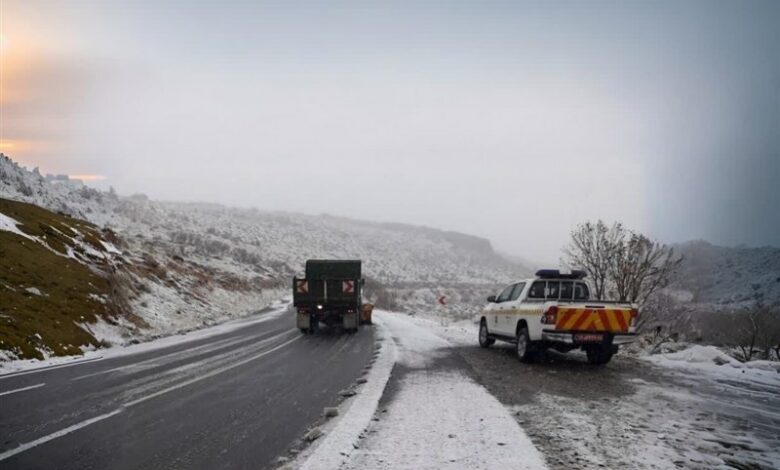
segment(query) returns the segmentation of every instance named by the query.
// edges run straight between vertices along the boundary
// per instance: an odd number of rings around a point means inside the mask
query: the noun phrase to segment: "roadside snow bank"
[[[713,346],[694,345],[694,346],[678,352],[659,355],[659,356],[671,361],[683,361],[689,363],[707,363],[719,365],[723,365],[727,364],[735,367],[739,367],[740,362],[729,356]]]
[[[287,305],[279,302],[273,305],[271,310],[266,313],[252,315],[239,319],[226,322],[215,326],[163,337],[143,343],[124,346],[115,346],[103,349],[86,350],[82,356],[54,356],[41,360],[19,360],[4,354],[0,350],[0,376],[8,374],[21,373],[37,369],[59,367],[63,367],[87,361],[92,361],[140,353],[167,347],[182,343],[201,339],[233,331],[254,324],[271,320],[287,313]],[[116,335],[116,331],[109,326],[102,325],[98,327],[99,335],[104,334],[104,340]],[[89,326],[95,327],[95,323]]]
[[[350,469],[377,469],[381,468],[428,469],[451,468],[486,469],[501,468],[526,469],[543,469],[547,468],[541,455],[525,433],[499,402],[483,388],[461,374],[452,372],[434,373],[419,372],[410,374],[401,382],[401,390],[376,425],[369,430],[371,434],[345,468]]]
[[[366,378],[366,383],[359,389],[359,393],[349,402],[345,406],[342,416],[331,429],[325,431],[326,436],[311,452],[301,456],[304,460],[299,468],[307,470],[329,470],[339,468],[354,450],[363,432],[369,425],[384,391],[397,358],[395,342],[389,336],[384,320],[384,314],[374,311],[373,322],[377,329],[381,346],[378,357]]]
[[[776,384],[780,388],[780,363],[765,361],[754,361],[746,363],[742,363],[724,353],[714,346],[706,346],[696,345],[687,349],[673,353],[641,357],[642,359],[660,366],[718,376],[726,378],[751,381],[763,384]]]
[[[448,360],[452,344],[425,326],[426,322],[400,314],[381,312],[379,318],[398,350],[398,364],[401,368],[397,394],[390,397],[388,408],[379,413],[366,431],[367,436],[341,468],[350,469],[419,469],[458,468],[481,469],[504,467],[518,469],[547,469],[543,457],[504,406],[483,387],[475,383],[455,368],[440,366],[439,359]]]

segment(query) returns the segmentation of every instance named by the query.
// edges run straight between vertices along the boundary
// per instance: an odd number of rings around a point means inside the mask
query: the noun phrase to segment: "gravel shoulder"
[[[587,365],[584,355],[549,353],[540,363],[526,364],[516,360],[512,346],[498,343],[488,350],[477,347],[475,328],[473,345],[463,342],[451,351],[468,363],[473,380],[485,387],[514,413],[516,419],[544,455],[551,469],[587,469],[610,468],[663,469],[683,468],[688,469],[780,469],[780,391],[770,385],[752,382],[747,379],[739,382],[687,371],[668,370],[634,358],[618,355],[605,367]]]

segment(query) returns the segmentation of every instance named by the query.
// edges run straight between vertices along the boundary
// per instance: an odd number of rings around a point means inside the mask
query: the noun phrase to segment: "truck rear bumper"
[[[579,332],[566,332],[546,330],[542,332],[542,340],[551,342],[555,342],[569,344],[589,344],[588,342],[576,341],[575,336]],[[636,340],[636,333],[605,333],[596,333],[609,336],[611,338],[606,338],[613,345],[627,344]],[[592,334],[589,331],[588,334]]]

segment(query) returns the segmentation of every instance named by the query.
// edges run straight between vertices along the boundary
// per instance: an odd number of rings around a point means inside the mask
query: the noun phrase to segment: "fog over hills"
[[[675,245],[675,250],[685,258],[674,284],[673,288],[689,291],[691,302],[713,304],[729,307],[746,306],[755,302],[774,303],[780,302],[780,249],[773,247],[722,247],[701,240]]]
[[[369,222],[328,215],[311,215],[225,207],[219,204],[164,202],[152,201],[142,195],[121,197],[112,192],[99,191],[72,181],[47,181],[37,170],[29,171],[4,156],[0,160],[0,198],[31,203],[50,210],[88,221],[117,235],[132,290],[128,294],[131,313],[143,320],[130,323],[117,319],[113,325],[121,330],[110,334],[112,341],[126,341],[138,336],[166,334],[216,322],[262,308],[271,300],[288,295],[291,276],[302,271],[306,258],[354,258],[363,260],[368,299],[386,307],[405,311],[436,310],[455,316],[469,316],[478,310],[485,297],[502,284],[530,274],[530,268],[497,255],[488,240],[466,234],[403,224]],[[446,307],[439,305],[438,298],[445,296]]]
[[[455,317],[468,317],[478,312],[486,296],[506,282],[532,274],[534,266],[524,260],[530,253],[516,257],[495,253],[489,240],[461,233],[405,224],[370,222],[329,215],[313,215],[226,207],[218,204],[151,201],[143,195],[125,197],[66,181],[51,182],[4,156],[0,158],[0,197],[29,203],[82,219],[115,232],[135,283],[129,302],[133,314],[144,320],[113,335],[126,339],[145,334],[166,334],[211,323],[246,313],[288,293],[291,276],[302,271],[306,258],[355,258],[363,260],[369,299],[383,306],[409,312],[434,312]],[[701,240],[674,246],[685,259],[682,269],[670,288],[681,301],[699,304],[705,309],[740,308],[759,300],[769,303],[780,301],[780,248],[717,247]],[[444,295],[446,307],[437,302]]]

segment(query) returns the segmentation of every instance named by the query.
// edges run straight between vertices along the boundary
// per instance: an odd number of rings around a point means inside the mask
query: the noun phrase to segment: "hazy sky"
[[[668,2],[390,2],[86,1],[2,0],[2,151],[27,166],[58,173],[103,175],[123,195],[141,191],[159,199],[212,201],[264,209],[336,214],[373,220],[406,222],[462,231],[490,238],[498,249],[536,260],[555,261],[574,224],[590,219],[617,220],[669,243],[702,237],[719,244],[780,245],[780,1]]]

